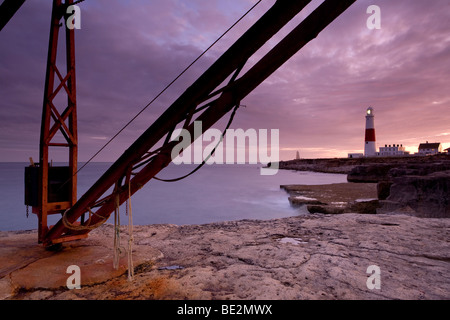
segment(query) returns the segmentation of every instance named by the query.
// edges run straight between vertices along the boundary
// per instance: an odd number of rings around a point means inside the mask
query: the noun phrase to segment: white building
[[[430,143],[427,141],[426,143],[422,143],[419,145],[418,154],[421,155],[431,155],[439,153],[443,152],[442,151],[442,147],[441,143]]]
[[[399,144],[395,145],[389,145],[389,147],[386,143],[385,147],[381,147],[380,146],[378,155],[382,157],[391,156],[406,156],[410,154],[406,149],[403,145]]]

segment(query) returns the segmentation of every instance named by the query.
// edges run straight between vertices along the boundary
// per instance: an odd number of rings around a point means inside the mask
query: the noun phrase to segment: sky
[[[239,109],[231,128],[279,130],[280,160],[293,159],[298,150],[302,158],[347,157],[347,153],[364,152],[365,110],[370,106],[374,108],[377,145],[402,144],[413,154],[422,142],[441,142],[445,148],[450,147],[450,88],[450,2],[446,0],[359,0],[242,101],[246,107]],[[256,2],[252,0],[87,0],[81,3],[81,29],[76,30],[76,60],[79,160],[86,161],[92,156],[154,97]],[[39,138],[51,12],[51,0],[28,0],[0,33],[0,161],[28,161],[29,157],[37,160],[39,156]],[[93,161],[115,161],[149,125],[273,4],[275,0],[263,0],[252,12],[221,40],[166,92],[96,157]],[[281,39],[310,12],[323,1],[314,1],[249,61],[250,66]],[[371,17],[366,8],[376,4],[381,10],[381,29],[368,29],[367,20]],[[57,161],[65,156],[53,150],[49,157]],[[63,49],[61,45],[58,63],[64,67]],[[223,130],[226,120],[217,123],[216,129]]]

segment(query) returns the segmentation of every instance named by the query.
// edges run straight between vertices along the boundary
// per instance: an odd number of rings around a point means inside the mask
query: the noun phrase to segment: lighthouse
[[[366,120],[365,141],[364,156],[367,157],[372,157],[376,156],[376,141],[375,137],[374,116],[374,112],[372,107],[369,107],[366,112]]]

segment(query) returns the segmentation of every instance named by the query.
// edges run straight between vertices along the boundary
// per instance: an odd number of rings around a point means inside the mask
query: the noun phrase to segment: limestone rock
[[[308,205],[307,208],[307,210],[311,213],[334,214],[341,214],[345,212],[345,209],[342,207],[338,207],[330,205]]]
[[[379,201],[377,200],[371,200],[369,201],[359,201],[349,204],[347,211],[352,213],[371,214],[376,214],[377,210],[380,206]]]
[[[307,205],[324,205],[326,204],[314,198],[310,198],[302,196],[297,196],[293,195],[295,196],[289,196],[289,198],[288,199],[292,207]]]
[[[395,178],[390,190],[390,195],[385,202],[382,201],[382,207],[381,212],[392,211],[398,211],[407,212],[422,217],[430,217],[437,218],[439,217],[450,218],[450,169],[449,171],[437,172],[424,176],[402,176]]]
[[[306,205],[308,212],[313,213],[333,214],[350,213],[375,213],[378,206],[376,184],[372,183],[337,183],[339,184],[316,185],[282,185],[281,188],[287,191],[290,195],[289,200],[292,206],[297,206]]]
[[[354,182],[358,183],[367,182],[377,182],[377,195],[381,205],[378,212],[393,212],[391,211],[413,214],[424,217],[449,217],[448,182],[448,174],[439,174],[439,172],[450,172],[450,162],[447,156],[441,156],[436,158],[426,157],[413,157],[402,162],[396,163],[391,162],[384,164],[375,163],[356,167],[349,173],[347,178],[349,182]]]
[[[53,252],[45,250],[43,246],[37,243],[37,237],[35,232],[15,232],[3,233],[4,237],[0,237],[0,272],[1,288],[9,285],[9,296],[18,290],[33,290],[38,287],[47,290],[56,290],[67,287],[67,279],[72,274],[67,273],[68,267],[75,265],[82,269],[81,286],[90,286],[127,273],[128,267],[128,258],[125,246],[121,246],[121,251],[118,269],[113,268],[112,232],[113,227],[108,224],[93,232],[87,240],[70,242],[65,244],[60,251]],[[134,246],[134,263],[139,264],[148,263],[162,257],[161,252],[150,247],[142,247]],[[123,228],[123,240],[126,244],[125,228]],[[36,293],[35,296],[46,296],[45,292],[40,294]]]
[[[450,249],[448,242],[450,235],[450,219],[426,219],[404,215],[366,215],[354,214],[326,215],[317,214],[264,221],[247,220],[198,225],[178,226],[168,225],[134,226],[135,254],[144,258],[135,264],[135,279],[128,282],[126,274],[107,273],[102,281],[83,285],[78,291],[52,285],[52,278],[60,278],[57,260],[50,260],[51,256],[58,257],[58,253],[50,253],[50,257],[33,256],[38,260],[33,262],[22,259],[43,249],[28,243],[33,239],[37,239],[37,233],[19,234],[0,232],[0,248],[14,248],[14,251],[0,251],[0,297],[8,299],[85,299],[92,300],[131,299],[239,299],[253,300],[258,299],[363,299],[367,300],[390,299],[450,299]],[[72,251],[89,266],[110,253],[110,247],[104,246],[104,252],[89,250],[93,243],[110,243],[113,235],[113,229],[105,225],[93,231],[90,238],[79,241],[77,245],[65,244],[66,255]],[[54,273],[43,275],[49,280],[38,279],[27,286],[21,284],[24,280],[19,277],[20,272],[27,268],[29,272],[43,270],[42,261],[48,262],[47,270],[53,268]],[[381,271],[381,289],[371,289],[366,286],[369,275],[366,270],[372,265],[378,266]],[[16,261],[16,265],[4,264],[5,260]],[[81,276],[83,280],[84,264],[81,268]],[[169,266],[179,266],[182,268],[163,268]],[[13,259],[14,254],[21,258]]]
[[[390,181],[379,181],[377,184],[377,195],[379,200],[385,200],[389,197],[390,193],[390,189],[392,185],[392,182]]]
[[[414,164],[404,165],[397,167],[391,169],[388,174],[390,178],[393,178],[408,175],[415,175],[424,176],[433,173],[437,172],[450,170],[450,161],[437,161],[439,162]]]
[[[389,180],[388,175],[389,171],[396,165],[390,164],[375,164],[371,165],[358,166],[351,170],[347,177],[348,182],[361,183],[376,183],[382,181]]]
[[[432,157],[415,157],[403,158],[403,160],[397,159],[397,161],[388,161],[385,163],[380,163],[376,162],[372,163],[367,163],[363,165],[355,166],[348,175],[348,182],[372,182],[374,183],[382,181],[391,181],[396,177],[407,175],[427,175],[436,172],[450,170],[450,160],[447,155],[434,158]]]

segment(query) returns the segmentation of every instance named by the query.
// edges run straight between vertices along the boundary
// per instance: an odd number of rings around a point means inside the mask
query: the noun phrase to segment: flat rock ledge
[[[135,276],[131,282],[128,278],[126,250],[128,237],[125,226],[120,234],[124,253],[118,271],[112,268],[113,226],[105,225],[93,231],[88,239],[65,244],[62,250],[55,252],[47,251],[36,243],[37,235],[35,231],[12,232],[0,232],[0,298],[14,300],[28,299],[39,300],[86,299],[90,300],[135,299],[235,299],[239,300],[270,299],[365,299],[369,300],[388,299],[450,299],[450,220],[386,214],[364,215],[350,213],[338,215],[308,215],[263,221],[250,220],[186,226],[164,225],[135,226],[133,252]],[[66,282],[70,275],[65,271],[69,265],[79,265],[81,272],[81,289],[67,289]],[[369,289],[373,275],[366,272],[371,265],[379,266],[380,273],[380,289]]]
[[[377,183],[335,183],[337,184],[315,185],[281,185],[280,188],[286,191],[289,195],[289,201],[292,207],[298,207],[306,206],[308,213],[336,214],[349,213],[359,213],[376,214],[379,203],[377,196]]]

